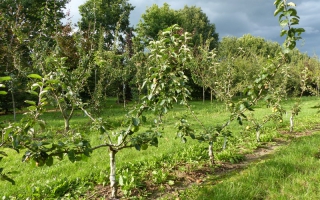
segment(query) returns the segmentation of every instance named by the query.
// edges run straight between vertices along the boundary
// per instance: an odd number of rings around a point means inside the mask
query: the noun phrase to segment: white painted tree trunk
[[[116,161],[115,159],[116,151],[110,148],[110,154],[109,152],[110,160],[110,178],[109,176],[110,181],[111,193],[111,198],[114,199],[116,198],[117,193],[116,176]]]
[[[213,146],[213,142],[210,142],[209,145],[208,154],[209,152],[209,158],[212,165],[214,165],[214,161]]]
[[[226,148],[227,142],[227,137],[224,137],[223,150],[227,149]]]
[[[257,130],[256,133],[256,138],[257,142],[260,142],[260,130]]]
[[[290,121],[290,132],[293,132],[294,124],[294,118],[293,114],[291,114]]]

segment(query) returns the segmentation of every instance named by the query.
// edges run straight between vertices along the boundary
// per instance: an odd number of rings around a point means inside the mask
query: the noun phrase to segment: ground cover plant
[[[317,186],[319,183],[319,142],[320,138],[319,131],[315,131],[313,135],[295,139],[292,143],[287,146],[277,149],[275,154],[266,159],[259,160],[246,168],[235,171],[232,174],[222,178],[213,175],[208,177],[206,183],[200,186],[196,186],[183,192],[180,199],[232,199],[236,198],[245,199],[313,199],[318,197],[319,193]]]
[[[160,31],[153,39],[141,32],[139,37],[133,37],[128,21],[129,12],[133,9],[125,0],[120,4],[114,1],[105,6],[100,2],[89,0],[80,9],[83,16],[79,31],[73,30],[71,24],[61,25],[57,13],[52,14],[51,9],[59,11],[67,1],[62,1],[58,4],[47,1],[40,5],[45,9],[38,31],[28,29],[28,23],[32,24],[34,19],[30,15],[24,1],[17,8],[18,12],[12,12],[15,7],[10,0],[2,7],[1,18],[6,19],[0,22],[7,28],[0,35],[2,39],[11,34],[11,43],[4,43],[1,49],[6,53],[6,76],[0,80],[13,84],[13,76],[22,75],[28,83],[21,89],[29,93],[24,101],[27,105],[21,116],[16,117],[14,92],[13,88],[1,93],[7,96],[10,92],[14,113],[13,121],[7,121],[2,128],[2,138],[0,146],[7,151],[1,151],[2,158],[1,178],[13,184],[17,183],[10,176],[15,165],[8,161],[22,153],[23,166],[28,162],[32,164],[29,171],[36,171],[36,167],[42,167],[42,174],[34,174],[31,187],[26,191],[19,191],[17,196],[11,198],[56,198],[60,197],[81,198],[116,198],[120,196],[134,196],[143,198],[158,190],[163,191],[174,186],[183,175],[174,174],[178,168],[186,164],[187,171],[208,164],[208,172],[217,165],[217,161],[226,160],[232,163],[243,161],[245,153],[278,136],[277,128],[284,128],[285,102],[291,85],[280,78],[290,76],[289,68],[295,45],[304,29],[293,27],[300,23],[294,3],[279,0],[275,1],[276,8],[275,15],[279,15],[279,22],[282,27],[281,36],[286,36],[283,46],[272,49],[273,56],[258,55],[251,49],[236,51],[235,56],[229,55],[219,57],[211,46],[217,45],[213,41],[217,34],[203,41],[201,34],[187,32],[176,24]],[[207,87],[211,91],[211,103],[209,108],[197,108],[196,103],[189,102],[192,96],[191,90],[201,86],[204,100]],[[254,64],[261,69],[254,71],[252,76],[240,76],[242,72],[237,71],[235,65],[240,69],[245,59],[251,56],[259,57]],[[204,28],[204,33],[209,30],[214,32],[214,26],[207,21],[201,10],[187,7],[179,14],[183,22],[185,12],[200,13],[208,29]],[[106,100],[108,95],[118,96],[116,102],[123,103],[123,111],[112,109]],[[308,87],[305,82],[310,79],[307,75],[309,67],[305,67],[304,73],[300,77],[300,99]],[[105,22],[101,13],[111,10],[117,12],[112,20]],[[293,118],[301,111],[299,106],[293,106],[290,131],[293,131]],[[72,177],[63,178],[64,174],[57,173],[63,168],[67,171],[74,172]],[[25,46],[23,55],[12,51],[12,47]],[[164,145],[164,155],[153,147],[158,147],[159,141],[168,145]],[[102,194],[96,191],[98,186],[108,189],[108,193]],[[102,165],[103,169],[92,170],[92,164]],[[51,174],[47,181],[40,181],[43,174]],[[53,121],[54,116],[62,116],[64,126],[59,120]],[[28,69],[20,68],[27,63],[31,65]],[[56,20],[53,26],[47,23],[52,19]],[[199,46],[195,48],[190,44],[191,40]],[[95,155],[99,156],[98,160],[89,160]],[[158,12],[163,12],[162,8],[153,8]],[[135,100],[131,88],[137,92]],[[147,162],[144,160],[142,151],[146,154]],[[143,78],[133,77],[143,73]],[[182,150],[172,155],[168,152]],[[94,9],[94,16],[87,12]],[[313,86],[311,81],[309,87],[311,92]],[[173,13],[166,5],[165,10]],[[60,110],[59,115],[52,108]],[[213,101],[213,96],[221,101]],[[132,152],[133,148],[142,152]],[[145,21],[151,16],[145,15]],[[4,18],[6,14],[12,18]],[[66,159],[72,162],[66,164]],[[211,77],[216,78],[212,83]],[[120,185],[121,193],[117,190]]]
[[[181,177],[173,172],[176,167],[183,172],[189,173],[203,166],[208,166],[207,143],[199,143],[198,141],[188,140],[186,144],[181,143],[180,139],[168,140],[175,136],[176,131],[175,126],[176,120],[187,113],[180,106],[163,119],[167,125],[163,131],[163,137],[159,139],[159,148],[152,147],[140,152],[133,149],[129,149],[118,155],[118,171],[119,177],[123,176],[123,183],[119,185],[122,191],[127,191],[126,195],[147,196],[159,192],[159,196],[164,194],[170,182],[172,188],[181,186],[182,182]],[[111,194],[104,190],[100,190],[96,189],[95,185],[108,185],[107,177],[109,168],[107,165],[110,163],[102,155],[106,150],[100,150],[95,152],[86,160],[73,163],[67,160],[60,161],[56,160],[53,166],[36,167],[35,163],[31,164],[21,162],[22,151],[19,155],[13,151],[8,152],[11,159],[4,158],[2,165],[5,169],[13,171],[19,170],[18,174],[12,175],[17,184],[12,186],[9,182],[1,185],[0,189],[1,193],[8,197],[10,196],[20,198],[32,197],[33,198],[57,198],[61,196],[78,198],[91,196],[96,197]],[[217,163],[224,162],[229,162],[236,163],[242,161],[244,153],[250,153],[262,144],[268,143],[272,143],[273,139],[282,135],[274,127],[272,122],[266,127],[266,131],[261,136],[261,143],[256,142],[254,131],[246,130],[246,127],[249,122],[244,121],[244,125],[240,129],[235,121],[230,128],[234,134],[229,140],[226,149],[222,152],[223,142],[223,138],[219,138],[215,150],[215,155]],[[228,118],[224,104],[220,103],[210,104],[199,101],[191,104],[195,108],[195,112],[202,115],[201,117],[205,124],[210,124],[214,121],[225,121],[221,118]],[[303,110],[297,118],[297,131],[306,131],[317,125],[317,109],[312,108],[317,102],[317,98],[304,98],[302,106]],[[113,123],[121,123],[121,116],[125,114],[122,106],[115,103],[114,99],[108,101],[113,108],[104,112],[106,117],[111,115]],[[48,129],[57,129],[54,127],[60,127],[59,137],[64,137],[63,132],[63,119],[57,120],[55,115],[59,115],[59,112],[51,113],[46,113],[45,118],[54,121]],[[91,121],[79,111],[73,124],[81,129],[86,129],[86,124]],[[284,131],[289,131],[289,115],[284,118],[282,123],[278,122],[278,127]],[[97,132],[93,132],[86,136],[95,144],[100,142],[100,134]],[[265,105],[261,105],[261,108],[257,108],[257,116],[264,117],[263,113],[269,110]],[[289,100],[285,107],[289,109],[294,102]],[[215,166],[208,168],[209,172],[214,174]],[[144,190],[148,185],[155,190],[148,191]],[[87,190],[95,191],[86,196]],[[31,183],[26,188],[25,184],[26,180]],[[194,184],[196,180],[192,181],[188,181]],[[1,116],[1,118],[6,118],[6,116]],[[65,173],[58,173],[61,171]]]

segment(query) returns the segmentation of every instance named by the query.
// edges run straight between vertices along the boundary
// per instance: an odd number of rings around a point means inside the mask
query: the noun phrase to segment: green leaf
[[[297,18],[291,18],[290,22],[292,24],[290,25],[295,25],[299,24],[299,19]]]
[[[176,183],[172,180],[169,180],[168,183],[170,186],[174,185]]]
[[[30,106],[28,107],[27,107],[29,111],[36,111],[37,109],[37,107],[35,106]]]
[[[0,178],[1,176],[0,180],[3,180],[8,181],[13,185],[15,185],[15,181],[7,176],[8,175],[2,174],[0,174]]]
[[[8,156],[4,151],[0,151],[0,154],[4,156]]]
[[[278,4],[283,0],[276,0],[274,3],[274,5],[278,6]]]
[[[8,93],[5,91],[0,91],[0,95],[6,95]]]
[[[133,116],[132,121],[133,125],[135,126],[139,126],[140,122],[140,119],[138,118],[134,118]]]
[[[133,146],[135,147],[135,149],[139,151],[140,151],[141,147],[141,146],[137,144]]]
[[[147,150],[148,149],[148,145],[146,144],[142,144],[141,147],[142,150]]]
[[[158,147],[158,138],[156,137],[154,137],[150,143],[152,146]]]
[[[281,38],[282,36],[287,34],[288,31],[286,30],[281,30],[280,34]]]
[[[36,105],[36,102],[35,101],[25,100],[25,103],[32,105]]]
[[[48,166],[52,166],[53,164],[53,158],[54,157],[50,156],[46,159],[46,163],[44,163]]]
[[[45,125],[46,125],[45,121],[41,120],[39,120],[37,121],[43,131],[45,129]]]
[[[29,92],[30,94],[38,96],[38,93],[37,92],[32,90],[28,90],[28,94]]]
[[[147,119],[145,116],[142,116],[142,122],[145,123],[146,123]]]
[[[289,9],[288,10],[289,14],[290,12],[290,16],[298,17],[297,14],[297,13],[296,9],[292,8],[291,8]]]
[[[57,155],[59,160],[63,160],[63,158],[64,154],[62,153],[60,153]]]
[[[4,77],[0,77],[0,82],[5,81],[11,80],[11,77],[10,76],[6,76]]]
[[[30,78],[42,80],[42,77],[40,75],[36,74],[30,74],[26,77]]]
[[[283,11],[283,6],[281,6],[275,10],[274,15],[275,16],[279,14],[279,13]]]
[[[286,19],[281,21],[280,22],[280,26],[284,27],[287,26],[289,21]]]
[[[70,150],[67,154],[69,159],[71,162],[75,162],[75,154],[74,150]]]

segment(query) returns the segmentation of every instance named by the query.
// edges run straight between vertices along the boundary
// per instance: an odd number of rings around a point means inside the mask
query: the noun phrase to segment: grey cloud
[[[145,11],[146,9],[154,4],[162,6],[165,1],[174,9],[179,9],[184,7],[184,5],[201,7],[201,8],[207,15],[211,23],[216,24],[216,30],[219,35],[220,39],[225,36],[233,36],[240,37],[245,34],[250,34],[262,37],[268,40],[276,41],[282,43],[284,39],[280,37],[280,31],[281,29],[278,23],[278,17],[274,17],[273,15],[275,8],[273,1],[261,0],[188,0],[171,1],[161,0],[128,0],[135,7],[130,16],[131,25],[135,26],[139,21],[141,16]],[[296,3],[298,14],[301,18],[299,26],[305,28],[306,32],[301,36],[305,39],[299,42],[297,46],[302,52],[306,52],[310,55],[316,54],[320,55],[320,3],[316,0],[291,0]],[[72,0],[70,9],[72,13],[78,10],[74,9],[79,5],[85,2],[85,0]],[[73,14],[75,18],[81,18],[77,14]]]

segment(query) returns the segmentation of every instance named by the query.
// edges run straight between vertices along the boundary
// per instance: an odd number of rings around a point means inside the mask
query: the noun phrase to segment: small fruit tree
[[[117,194],[116,175],[116,154],[123,149],[128,148],[134,148],[138,150],[143,150],[148,148],[148,146],[158,146],[158,138],[161,137],[160,129],[162,124],[161,117],[167,113],[175,104],[186,104],[188,98],[190,93],[187,86],[188,79],[184,72],[186,63],[192,58],[188,45],[191,38],[190,34],[183,32],[181,28],[175,25],[163,31],[158,41],[150,42],[149,49],[150,51],[147,66],[148,71],[143,86],[147,88],[147,93],[135,107],[127,112],[126,119],[126,123],[112,132],[108,130],[106,122],[101,118],[96,118],[86,111],[80,102],[78,105],[90,118],[93,122],[92,127],[99,131],[104,137],[103,143],[93,147],[91,146],[90,141],[85,139],[81,133],[77,133],[62,141],[49,140],[45,138],[39,138],[34,127],[38,124],[45,129],[45,123],[39,117],[44,111],[49,99],[47,96],[53,93],[49,91],[56,89],[51,84],[58,84],[61,80],[54,76],[50,73],[44,76],[31,73],[28,77],[33,80],[31,87],[30,93],[37,95],[38,99],[35,101],[26,101],[30,105],[24,119],[20,123],[12,124],[4,130],[3,135],[9,136],[4,143],[12,144],[11,148],[16,150],[27,149],[23,157],[23,161],[35,160],[37,166],[52,165],[55,157],[62,160],[66,154],[71,162],[82,159],[82,155],[89,156],[92,151],[102,148],[106,148],[109,150],[110,164],[110,185],[112,189],[112,198],[115,198]],[[144,113],[153,112],[155,117],[149,121]],[[141,126],[147,127],[150,125],[147,129],[140,129]],[[104,63],[99,59],[98,63]]]
[[[248,120],[247,111],[254,111],[253,107],[262,99],[266,99],[273,112],[274,113],[266,115],[262,121],[259,121],[255,119],[251,119],[255,127],[257,141],[259,141],[261,128],[266,122],[273,119],[281,120],[284,111],[280,104],[284,96],[283,87],[282,83],[278,86],[274,84],[275,76],[280,73],[282,68],[285,68],[290,61],[289,52],[294,49],[298,40],[301,39],[301,34],[305,30],[302,28],[296,28],[292,26],[299,24],[299,17],[295,8],[295,4],[291,2],[287,3],[287,0],[277,0],[273,3],[276,7],[274,14],[275,16],[279,15],[279,23],[282,28],[280,36],[287,36],[282,47],[282,51],[278,53],[275,57],[270,57],[267,62],[263,67],[257,77],[252,82],[248,84],[243,93],[245,97],[233,102],[231,98],[227,98],[227,106],[231,114],[224,124],[210,127],[205,127],[191,111],[193,115],[201,125],[203,130],[199,134],[195,134],[195,132],[190,126],[185,119],[182,119],[179,125],[178,124],[179,130],[177,136],[181,138],[185,141],[185,137],[189,136],[194,139],[209,142],[209,148],[208,152],[211,163],[214,164],[213,145],[216,141],[218,137],[223,137],[225,138],[231,134],[226,128],[232,121],[237,120],[241,126],[244,120]],[[212,62],[212,68],[217,63]]]

